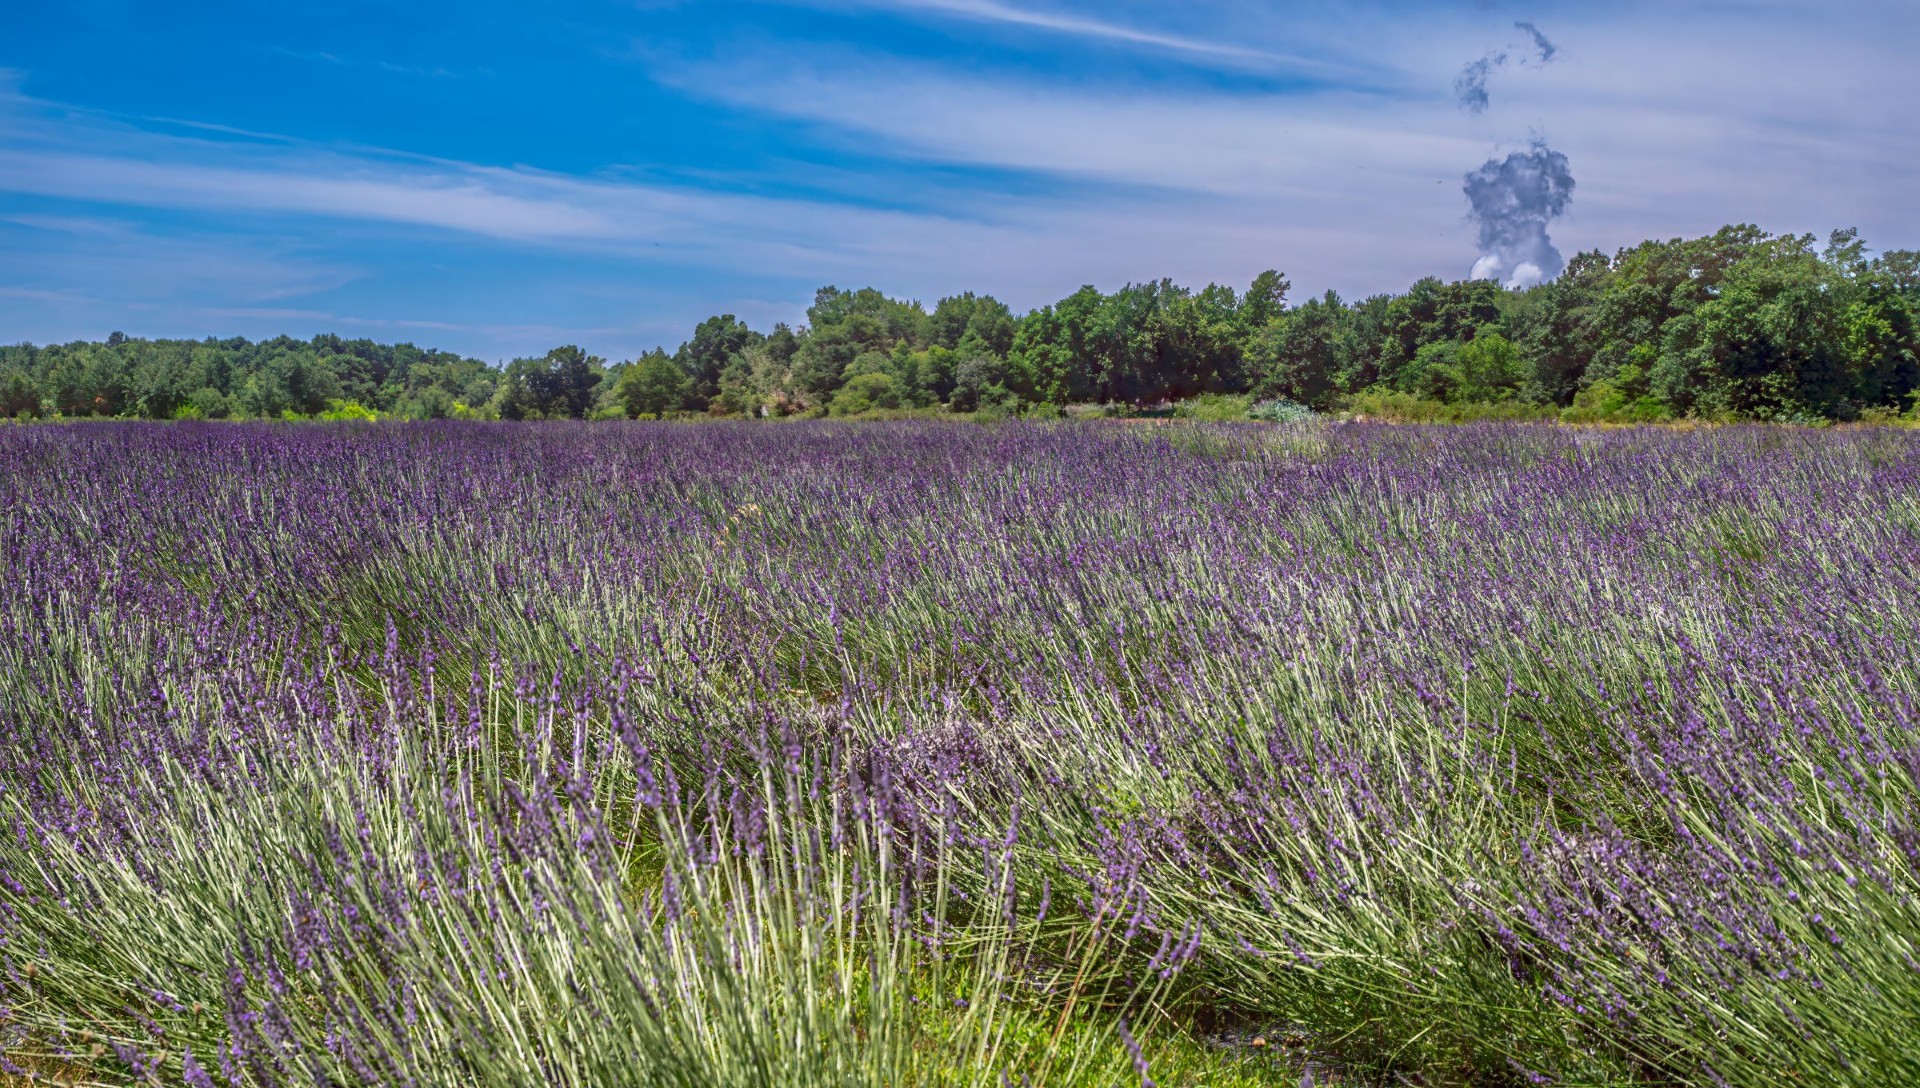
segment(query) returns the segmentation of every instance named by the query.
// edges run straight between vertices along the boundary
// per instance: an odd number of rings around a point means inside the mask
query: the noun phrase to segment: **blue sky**
[[[1333,288],[1350,297],[1403,288],[1419,275],[1465,276],[1478,257],[1460,180],[1482,162],[1540,138],[1567,155],[1578,187],[1552,237],[1563,252],[1708,231],[1732,221],[1797,232],[1856,226],[1878,248],[1920,248],[1920,6],[1910,0],[1340,3],[1282,0],[785,0],[159,4],[114,0],[13,0],[0,11],[0,341],[325,332],[409,341],[500,359],[573,342],[614,359],[680,341],[702,316],[732,311],[759,327],[800,318],[817,285],[872,286],[924,301],[972,288],[1026,310],[1090,282],[1106,289],[1157,276],[1243,285],[1264,267],[1288,272],[1299,296]],[[1514,60],[1491,71],[1485,112],[1462,109],[1452,83],[1464,65],[1496,51]],[[1547,64],[1529,54],[1516,21],[1532,21],[1558,48]]]

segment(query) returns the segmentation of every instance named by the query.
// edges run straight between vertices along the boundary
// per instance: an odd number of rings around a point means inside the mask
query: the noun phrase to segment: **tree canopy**
[[[1074,403],[1156,404],[1211,393],[1245,394],[1328,410],[1363,394],[1384,394],[1457,405],[1517,403],[1604,418],[1854,419],[1866,411],[1911,410],[1920,381],[1920,252],[1871,253],[1854,230],[1834,231],[1822,247],[1811,235],[1776,235],[1742,224],[1700,238],[1645,242],[1612,254],[1581,252],[1554,281],[1515,291],[1486,280],[1421,279],[1403,293],[1348,302],[1331,293],[1293,305],[1286,276],[1264,271],[1243,292],[1218,283],[1192,290],[1166,279],[1127,284],[1107,294],[1089,285],[1020,316],[993,296],[965,292],[926,306],[867,289],[820,288],[801,327],[758,332],[730,313],[702,320],[679,348],[612,365],[574,345],[496,365],[440,351],[325,335],[309,340],[148,340],[115,334],[100,342],[0,347],[0,416],[235,418],[385,415],[423,419],[456,416],[508,419],[655,417],[694,413],[758,417],[906,409],[1046,409]]]

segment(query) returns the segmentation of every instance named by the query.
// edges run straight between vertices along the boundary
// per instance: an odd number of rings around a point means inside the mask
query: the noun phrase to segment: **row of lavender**
[[[0,1033],[16,1073],[224,1083],[1100,1083],[1165,1076],[1169,1039],[1244,1029],[1293,1038],[1358,1070],[1430,1083],[1920,1082],[1919,836],[1920,444],[1902,432],[1012,426],[112,426],[0,430],[0,979]]]

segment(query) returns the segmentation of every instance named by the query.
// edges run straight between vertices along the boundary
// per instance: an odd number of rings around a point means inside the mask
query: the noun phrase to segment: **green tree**
[[[1156,359],[1156,395],[1179,399],[1205,392],[1237,393],[1247,388],[1243,348],[1246,339],[1237,296],[1231,288],[1214,283],[1194,294],[1167,283],[1159,301],[1159,308],[1151,325]]]
[[[257,418],[277,418],[287,414],[310,417],[324,411],[329,401],[339,397],[340,390],[332,372],[325,368],[305,344],[283,337],[262,345],[267,354],[237,393],[236,398],[243,413]]]
[[[1172,287],[1168,280],[1144,284],[1127,284],[1109,296],[1099,296],[1084,333],[1092,383],[1101,402],[1147,403],[1162,397],[1166,383],[1163,379],[1155,318],[1163,303],[1163,294]]]
[[[718,383],[719,391],[712,402],[725,414],[752,417],[758,416],[764,400],[753,388],[753,360],[750,353],[764,355],[764,348],[755,346],[731,357],[721,372]]]
[[[980,377],[991,369],[977,365],[968,370],[968,387],[961,399],[969,407],[977,405],[981,391],[988,382],[1004,380],[1007,387],[1022,399],[1032,403],[1065,405],[1078,395],[1086,396],[1086,384],[1082,378],[1072,346],[1073,339],[1064,322],[1051,306],[1035,311],[1020,322],[1002,373],[982,381]],[[992,359],[990,355],[976,353],[963,357],[962,362],[975,359]],[[949,396],[958,395],[958,382]]]
[[[1619,370],[1661,355],[1675,332],[1669,324],[1690,314],[1716,296],[1729,270],[1769,243],[1769,236],[1753,225],[1727,226],[1711,236],[1690,240],[1650,241],[1617,253],[1598,299],[1593,304],[1587,321],[1594,334],[1588,361],[1581,379],[1583,384],[1599,380],[1616,381]],[[1691,402],[1689,362],[1680,355],[1667,355],[1660,364],[1643,368],[1656,372],[1655,386],[1682,399],[1667,401],[1683,413]]]
[[[629,418],[644,416],[662,417],[683,407],[691,387],[691,380],[682,368],[661,350],[652,351],[623,370],[616,387],[616,396],[624,407]]]
[[[703,403],[719,394],[721,376],[730,360],[746,349],[759,343],[763,338],[732,314],[723,314],[705,319],[697,326],[691,339],[681,345],[673,358],[690,379],[690,397]]]
[[[1282,398],[1321,410],[1332,409],[1341,394],[1358,391],[1343,387],[1343,362],[1348,312],[1336,293],[1329,291],[1324,298],[1311,299],[1297,308],[1274,316],[1253,334],[1247,350],[1250,383],[1255,394],[1262,399]]]
[[[1845,417],[1853,412],[1839,301],[1808,236],[1786,236],[1757,242],[1717,272],[1718,290],[1664,327],[1661,353],[1651,375],[1657,395],[1674,408],[1708,415],[1753,418]]]
[[[1367,341],[1372,357],[1372,379],[1404,390],[1420,380],[1414,377],[1403,377],[1402,372],[1413,365],[1423,347],[1451,342],[1464,344],[1483,326],[1499,327],[1502,317],[1501,304],[1505,291],[1496,283],[1486,280],[1446,282],[1429,276],[1414,283],[1405,294],[1384,301]]]
[[[1865,406],[1904,406],[1920,386],[1920,322],[1903,298],[1882,286],[1873,286],[1848,306],[1842,318],[1842,342],[1848,368],[1854,376],[1856,401]]]
[[[1293,286],[1284,275],[1274,270],[1266,270],[1256,276],[1240,304],[1239,317],[1249,336],[1261,329],[1285,311],[1287,295]]]
[[[508,364],[499,382],[492,400],[492,412],[500,419],[510,421],[535,420],[547,418],[548,404],[540,376],[546,370],[542,360],[519,358]]]
[[[231,399],[218,389],[209,386],[199,388],[188,395],[185,402],[180,408],[176,408],[176,415],[184,408],[193,418],[206,419],[225,419],[234,411]]]
[[[1008,375],[1008,362],[990,355],[976,355],[959,360],[955,370],[955,386],[949,405],[956,411],[975,411],[1010,394],[1005,383]]]
[[[0,367],[0,417],[14,418],[18,417],[33,418],[41,414],[41,392],[24,367],[12,365]]]
[[[926,321],[925,341],[931,346],[939,346],[965,354],[988,354],[1005,357],[1012,348],[1017,323],[1010,309],[992,296],[967,293],[940,299]]]
[[[796,351],[791,369],[797,388],[813,403],[824,403],[843,381],[846,369],[862,351],[879,349],[884,340],[884,328],[874,319],[861,315],[853,315],[838,323],[811,329]]]
[[[1605,332],[1596,321],[1595,310],[1612,277],[1611,261],[1597,250],[1574,255],[1559,278],[1525,291],[1508,320],[1525,370],[1527,400],[1564,406],[1570,405],[1580,388]]]
[[[814,303],[808,310],[809,325],[816,332],[826,327],[843,324],[856,317],[870,319],[873,331],[866,345],[888,348],[901,339],[918,346],[925,343],[927,315],[916,302],[892,299],[871,287],[848,291],[829,286],[817,290]]]
[[[1526,377],[1518,352],[1513,344],[1498,332],[1483,332],[1458,348],[1448,400],[1469,403],[1490,403],[1513,398]]]
[[[585,419],[594,405],[595,392],[604,371],[604,360],[587,354],[577,346],[569,345],[548,351],[544,368],[536,372],[536,387],[544,403],[546,414],[552,418]]]
[[[1849,418],[1861,410],[1910,404],[1920,383],[1920,251],[1873,253],[1855,230],[1834,231],[1820,249],[1810,236],[1776,236],[1739,224],[1700,238],[1648,241],[1613,254],[1581,253],[1553,282],[1514,292],[1490,282],[1420,279],[1403,292],[1345,304],[1333,293],[1289,310],[1285,276],[1263,271],[1242,296],[1219,284],[1192,291],[1162,278],[1104,294],[1090,286],[1019,317],[993,297],[966,292],[941,299],[931,311],[871,288],[818,290],[803,330],[778,325],[764,337],[726,313],[701,322],[670,360],[686,380],[676,384],[658,367],[660,352],[614,372],[576,345],[498,367],[443,351],[322,334],[313,338],[148,340],[117,333],[98,343],[0,346],[8,411],[47,410],[66,416],[311,416],[337,400],[404,417],[582,418],[617,411],[717,410],[744,415],[779,415],[856,404],[993,406],[1154,400],[1243,391],[1328,408],[1375,385],[1451,400],[1522,399],[1596,418],[1655,418],[1667,414],[1776,418]],[[846,382],[871,376],[857,392],[836,401]]]

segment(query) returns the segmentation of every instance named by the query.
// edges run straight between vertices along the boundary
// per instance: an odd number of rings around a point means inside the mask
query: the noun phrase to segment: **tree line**
[[[323,335],[309,340],[151,340],[113,335],[103,342],[0,347],[0,416],[179,418],[658,418],[693,413],[761,418],[912,410],[1050,414],[1074,404],[1157,406],[1204,394],[1230,394],[1324,411],[1374,404],[1505,406],[1592,420],[1653,421],[1677,418],[1837,421],[1913,410],[1920,371],[1920,251],[1870,253],[1855,231],[1836,231],[1820,246],[1812,235],[1774,235],[1744,224],[1701,238],[1646,242],[1614,253],[1581,252],[1555,281],[1511,291],[1491,281],[1421,279],[1404,292],[1347,302],[1333,293],[1293,303],[1285,276],[1265,271],[1243,291],[1216,284],[1195,291],[1162,279],[1103,293],[1090,286],[1022,315],[989,295],[958,294],[928,307],[869,288],[818,290],[804,326],[757,331],[730,314],[705,319],[679,347],[612,364],[573,345],[497,366],[445,352]]]

